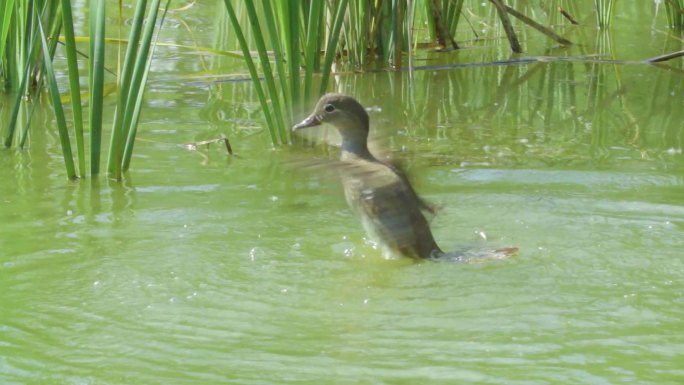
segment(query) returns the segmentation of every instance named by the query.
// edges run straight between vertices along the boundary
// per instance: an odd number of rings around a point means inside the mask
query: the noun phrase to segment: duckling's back
[[[395,252],[405,256],[416,258],[427,258],[436,257],[442,254],[433,237],[426,219],[421,210],[422,203],[415,193],[405,177],[401,176],[395,169],[377,160],[360,157],[352,153],[344,153],[341,160],[340,172],[347,202],[361,213],[364,225],[369,233],[373,234],[386,250],[390,253]]]

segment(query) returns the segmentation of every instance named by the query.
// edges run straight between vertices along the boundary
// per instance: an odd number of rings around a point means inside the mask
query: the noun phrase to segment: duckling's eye
[[[336,107],[331,104],[328,104],[324,106],[324,111],[329,113],[334,111]]]

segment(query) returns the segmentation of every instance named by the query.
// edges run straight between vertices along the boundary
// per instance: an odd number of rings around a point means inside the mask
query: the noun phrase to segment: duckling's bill
[[[321,125],[321,121],[319,116],[313,114],[308,117],[302,121],[298,123],[292,127],[292,131],[295,131],[299,129]]]

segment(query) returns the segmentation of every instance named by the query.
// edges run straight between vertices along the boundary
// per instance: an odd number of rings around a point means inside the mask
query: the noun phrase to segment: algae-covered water
[[[159,47],[129,177],[123,183],[96,181],[67,182],[49,105],[38,108],[29,149],[0,151],[0,384],[680,384],[684,382],[684,255],[682,251],[684,228],[684,66],[681,58],[660,66],[603,62],[595,59],[637,60],[681,49],[681,41],[639,19],[639,11],[619,16],[610,38],[588,27],[570,36],[580,44],[552,55],[574,58],[562,61],[537,59],[517,64],[338,76],[336,90],[352,94],[370,109],[371,123],[383,147],[401,159],[420,193],[440,209],[431,226],[442,248],[517,245],[520,255],[507,260],[475,264],[421,263],[401,259],[387,260],[367,241],[360,223],[346,205],[336,176],[324,170],[293,167],[304,158],[334,159],[334,146],[272,148],[250,82],[219,79],[221,73],[245,75],[235,60]],[[216,29],[209,21],[223,4],[198,4],[192,12],[169,18],[172,28],[188,24],[199,44],[212,45]],[[498,57],[501,47],[491,43],[448,54],[424,53],[416,65],[483,62]],[[535,35],[526,39],[526,58],[547,56],[550,43]],[[228,136],[236,155],[217,144],[190,151],[182,144]],[[182,44],[188,36],[170,29],[161,37]],[[11,100],[2,96],[3,115]]]

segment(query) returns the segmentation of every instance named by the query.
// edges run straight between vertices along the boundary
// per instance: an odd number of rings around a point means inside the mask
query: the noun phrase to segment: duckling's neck
[[[343,152],[347,152],[368,160],[375,160],[375,159],[368,149],[366,140],[360,140],[357,138],[351,139],[347,138],[343,138],[341,147]]]

